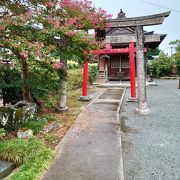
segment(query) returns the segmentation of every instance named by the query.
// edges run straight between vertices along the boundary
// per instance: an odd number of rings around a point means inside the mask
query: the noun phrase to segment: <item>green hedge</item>
[[[67,85],[67,89],[68,91],[79,88],[82,86],[82,69],[71,69],[73,70],[68,70],[68,75],[67,80],[68,84]]]
[[[74,89],[81,88],[82,86],[82,77],[83,73],[82,69],[72,69],[68,71],[68,75],[67,82],[68,80],[67,90],[69,91]],[[88,81],[89,79],[89,84],[92,84],[96,79],[98,70],[97,65],[93,64],[90,64],[89,67],[89,74]]]
[[[51,107],[56,103],[56,99],[54,99],[54,101],[50,100],[51,96],[55,97],[58,95],[59,87],[59,78],[57,74],[51,66],[47,64],[39,63],[38,64],[34,64],[30,66],[30,70],[28,80],[28,82],[30,86],[33,97],[37,99],[38,100],[43,100],[45,107]],[[16,92],[21,91],[19,92],[22,96],[22,90],[21,92],[22,87],[21,76],[21,72],[19,69],[15,69],[11,70],[8,66],[2,66],[4,67],[0,69],[0,74],[7,74],[3,80],[3,76],[0,76],[0,89],[7,88],[11,87],[16,89]],[[67,86],[67,90],[70,91],[82,87],[82,74],[83,76],[82,67],[80,66],[76,67],[76,69],[74,65],[74,69],[68,69]],[[91,84],[95,81],[97,74],[97,69],[98,69],[96,64],[89,64],[89,84]],[[15,99],[14,95],[12,95],[11,99],[13,100]],[[8,78],[7,82],[4,80]],[[10,96],[9,94],[8,97]]]
[[[89,80],[88,78],[90,84],[93,84],[95,81],[97,77],[98,72],[98,68],[97,64],[90,64],[89,67],[89,78],[88,76]]]

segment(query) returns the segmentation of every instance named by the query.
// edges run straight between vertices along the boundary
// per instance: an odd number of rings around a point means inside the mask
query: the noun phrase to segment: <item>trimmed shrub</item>
[[[79,88],[83,87],[82,86],[82,79],[83,81],[82,76],[83,70],[81,69],[72,69],[68,71],[68,76],[67,80],[68,82],[67,89],[68,91],[73,90]],[[89,84],[94,84],[92,83],[96,80],[98,69],[98,68],[96,64],[89,64],[89,71],[88,69],[89,78],[88,76]]]
[[[76,89],[81,87],[82,85],[82,69],[76,69],[72,70],[69,70],[68,72],[67,83],[68,81],[67,88],[68,91]]]
[[[93,84],[93,81],[94,83],[97,77],[98,72],[98,68],[97,64],[90,64],[89,67],[89,75],[88,79],[90,84]]]

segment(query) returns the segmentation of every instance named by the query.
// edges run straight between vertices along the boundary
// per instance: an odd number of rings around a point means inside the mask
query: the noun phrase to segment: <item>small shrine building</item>
[[[110,81],[130,80],[130,59],[129,50],[126,48],[129,48],[131,43],[133,43],[134,49],[136,45],[136,38],[135,33],[136,27],[132,27],[128,26],[130,27],[117,27],[109,28],[105,33],[105,40],[106,48],[102,52],[97,55],[99,55],[98,60],[98,71],[99,69],[97,81],[99,83],[106,83]],[[147,59],[147,54],[148,48],[150,48],[157,49],[160,44],[166,36],[166,34],[155,34],[154,31],[146,32],[148,31],[143,31],[144,33],[144,43],[145,51],[144,49],[145,57],[145,62]],[[119,15],[118,13],[117,21],[125,20],[126,18],[125,13],[124,13],[121,8]],[[135,57],[135,70],[136,68],[136,55]],[[101,38],[101,34],[99,35],[98,33],[98,37]]]

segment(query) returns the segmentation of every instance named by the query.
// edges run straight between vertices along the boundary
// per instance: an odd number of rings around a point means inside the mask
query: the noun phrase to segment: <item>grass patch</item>
[[[45,140],[46,141],[52,142],[58,140],[59,138],[53,134],[47,134],[49,133],[45,134],[45,138],[44,136]]]
[[[48,120],[46,121],[57,121],[59,119],[57,117],[51,114],[44,114],[40,117],[43,118],[44,120],[44,118]]]
[[[19,127],[22,128],[31,129],[33,131],[33,135],[36,135],[40,133],[40,132],[47,123],[47,120],[45,119],[39,119],[41,120],[36,121],[38,120],[31,120],[26,123],[23,124]]]
[[[73,91],[68,92],[68,97],[67,104],[69,108],[69,110],[66,115],[67,121],[66,120],[66,125],[68,129],[73,125],[75,120],[82,110],[89,102],[83,102],[78,100],[82,93],[82,89],[78,89]]]
[[[36,138],[30,138],[29,140],[25,141],[26,140],[16,139],[5,141],[1,141],[0,144],[0,157],[2,160],[6,160],[12,162],[17,166],[20,166],[16,172],[9,178],[12,180],[36,180],[46,168],[48,168],[51,161],[53,160],[54,156],[54,152],[50,149],[45,146],[41,141]]]
[[[6,130],[4,128],[0,128],[0,138],[6,135]]]

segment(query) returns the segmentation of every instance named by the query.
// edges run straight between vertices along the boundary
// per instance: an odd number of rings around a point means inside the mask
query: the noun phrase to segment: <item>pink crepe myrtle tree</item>
[[[24,85],[23,91],[24,99],[28,101],[32,101],[30,93],[30,88],[26,80],[28,76],[28,65],[31,60],[35,60],[37,57],[42,60],[49,60],[51,52],[63,56],[61,60],[64,66],[55,66],[55,68],[60,67],[55,71],[61,70],[63,76],[60,77],[60,90],[59,109],[66,109],[66,92],[67,60],[71,55],[76,56],[79,62],[84,60],[83,53],[84,50],[88,50],[89,52],[93,49],[99,48],[102,44],[95,41],[94,36],[89,36],[86,32],[90,29],[105,29],[106,25],[105,20],[111,17],[103,9],[97,9],[93,6],[91,1],[85,0],[63,0],[60,2],[56,0],[48,1],[50,0],[30,0],[25,3],[21,0],[6,0],[0,3],[0,7],[5,10],[0,13],[0,49],[5,48],[9,49],[15,57],[15,59],[18,59],[21,66]],[[66,39],[66,43],[62,43],[62,39]],[[57,41],[55,37],[61,38]]]

